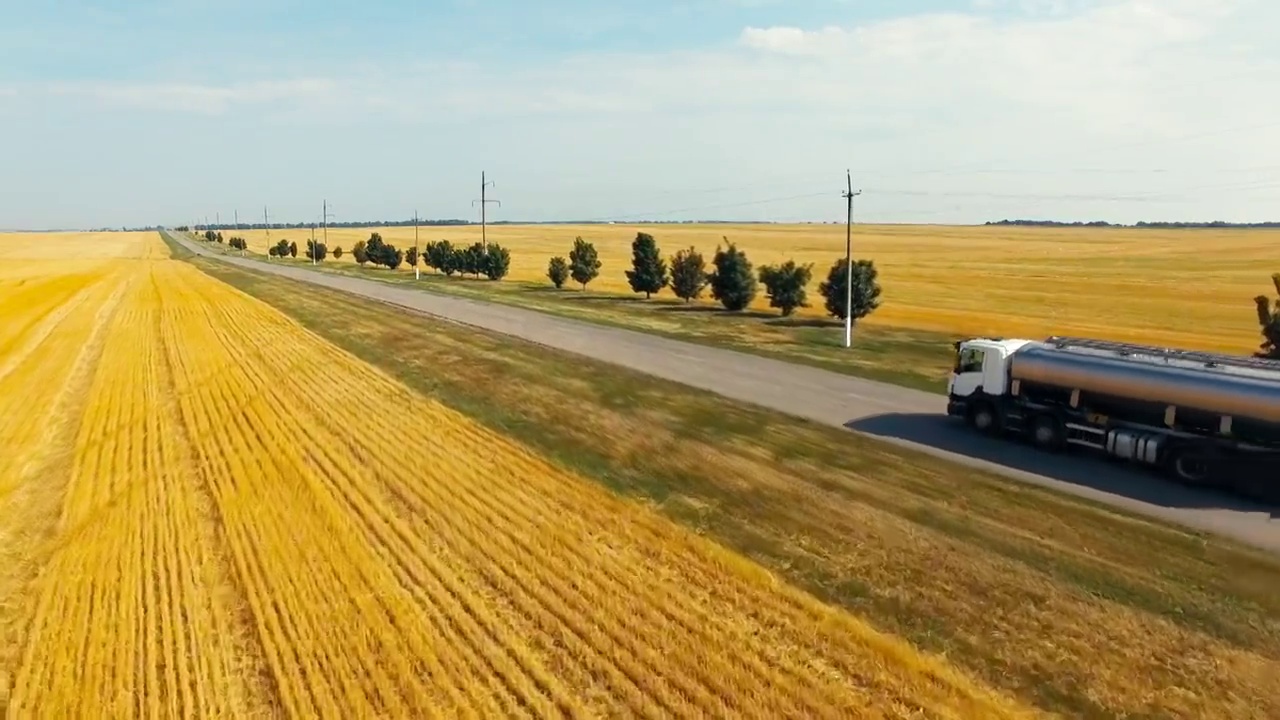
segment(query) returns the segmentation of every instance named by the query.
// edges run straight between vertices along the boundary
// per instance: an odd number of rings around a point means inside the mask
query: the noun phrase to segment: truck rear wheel
[[[1178,482],[1192,486],[1203,486],[1211,484],[1212,465],[1207,457],[1198,455],[1191,448],[1178,448],[1173,451],[1167,462],[1167,470]]]

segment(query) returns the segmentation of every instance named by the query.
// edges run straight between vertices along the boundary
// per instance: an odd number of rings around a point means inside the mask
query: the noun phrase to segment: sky
[[[635,0],[589,1],[167,0],[0,2],[0,229],[38,229],[177,224],[232,218],[319,223],[327,199],[333,222],[420,217],[477,219],[481,171],[492,181],[490,220],[659,220],[844,221],[846,169],[853,177],[856,222],[976,223],[1007,218],[1132,222],[1143,220],[1280,221],[1280,4],[1274,0]]]

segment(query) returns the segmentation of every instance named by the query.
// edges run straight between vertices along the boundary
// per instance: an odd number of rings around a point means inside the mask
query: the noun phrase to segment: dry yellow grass
[[[1080,500],[774,413],[567,353],[556,352],[273,275],[249,272],[211,259],[195,265],[287,313],[318,333],[417,388],[566,462],[610,488],[650,500],[663,511],[895,634],[906,636],[1043,709],[1078,718],[1280,718],[1280,699],[1272,690],[1280,665],[1280,567],[1265,554],[1154,522],[1125,516]]]
[[[1269,274],[1280,268],[1280,232],[1267,230],[1165,230],[914,226],[857,226],[854,230],[855,256],[875,259],[885,291],[885,304],[868,323],[939,332],[1040,337],[1052,334],[1072,334],[1236,352],[1256,350],[1258,333],[1251,298],[1268,290]],[[814,307],[801,314],[822,314],[817,285],[834,261],[844,256],[845,228],[837,225],[673,225],[619,226],[493,226],[487,237],[512,249],[512,279],[543,281],[547,261],[554,253],[566,256],[577,234],[596,243],[604,266],[592,289],[629,292],[623,271],[630,268],[630,243],[639,229],[654,234],[665,256],[693,244],[709,259],[723,235],[740,245],[757,266],[789,259],[814,263],[815,279],[810,289]],[[457,244],[479,240],[480,227],[423,227],[421,241],[446,238]],[[371,230],[329,229],[329,242],[348,250]],[[399,246],[412,245],[414,228],[380,228],[383,238]],[[304,246],[310,231],[273,231],[272,239],[289,238]],[[265,252],[264,232],[245,232],[252,251]],[[762,292],[756,306],[768,308]]]
[[[121,238],[117,259],[76,280],[49,276],[43,305],[4,304],[7,366],[0,380],[5,455],[0,461],[0,629],[0,700],[8,714],[54,717],[109,716],[486,717],[594,715],[788,717],[1024,717],[1034,712],[935,658],[775,580],[756,565],[545,461],[525,448],[422,396],[317,337],[274,309],[164,255],[158,237]]]

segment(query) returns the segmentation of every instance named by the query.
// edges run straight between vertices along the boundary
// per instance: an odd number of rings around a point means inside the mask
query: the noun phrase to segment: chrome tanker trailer
[[[976,338],[957,343],[955,363],[949,385],[948,414],[965,418],[977,429],[988,434],[1025,438],[1040,448],[1055,451],[1072,445],[1092,448],[1110,456],[1156,468],[1182,483],[1228,488],[1257,499],[1280,503],[1280,361],[1057,336],[1042,341]]]

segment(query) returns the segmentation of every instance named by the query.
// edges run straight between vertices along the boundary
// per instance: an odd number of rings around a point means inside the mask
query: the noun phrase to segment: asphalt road
[[[698,388],[827,424],[848,428],[895,444],[1005,475],[1014,479],[1056,489],[1204,531],[1217,533],[1280,554],[1280,510],[1222,495],[1179,486],[1140,471],[1118,466],[1102,458],[1045,454],[1020,444],[980,436],[945,415],[945,397],[767,358],[557,317],[544,313],[427,292],[373,281],[210,252],[197,243],[174,237],[193,252],[231,264],[372,298],[444,319],[482,328],[622,366]]]

